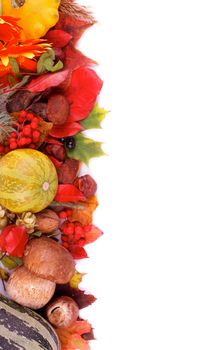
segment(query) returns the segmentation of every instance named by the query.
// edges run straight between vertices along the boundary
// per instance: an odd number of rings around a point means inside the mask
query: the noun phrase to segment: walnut
[[[60,220],[58,216],[54,211],[49,209],[46,209],[36,214],[36,228],[43,233],[50,233],[57,230],[59,228]]]

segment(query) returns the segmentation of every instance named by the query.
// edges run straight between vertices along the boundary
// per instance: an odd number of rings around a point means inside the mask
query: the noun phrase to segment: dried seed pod
[[[78,306],[75,301],[71,298],[66,296],[63,296],[56,299],[48,305],[46,311],[46,315],[48,320],[54,327],[59,328],[66,328],[71,327],[73,323],[77,320],[79,314],[79,310]]]
[[[85,175],[80,177],[75,180],[75,184],[78,188],[84,195],[87,199],[88,198],[92,196],[96,193],[97,189],[97,184],[93,178],[89,175]]]
[[[70,108],[67,100],[63,95],[59,94],[54,94],[56,95],[51,95],[48,100],[47,109],[47,117],[49,121],[56,125],[61,125],[65,123],[69,115]]]
[[[50,233],[57,230],[59,228],[60,220],[58,216],[54,211],[49,209],[46,209],[36,214],[36,228],[43,233]]]
[[[34,214],[30,212],[25,212],[20,215],[19,214],[16,221],[16,225],[24,225],[26,228],[28,233],[32,233],[34,232],[34,228],[36,223],[36,218],[35,214]]]
[[[67,159],[64,163],[58,170],[58,177],[59,183],[64,184],[72,184],[77,176],[78,170],[79,170],[80,162],[77,160],[71,159]]]
[[[47,115],[46,111],[47,107],[47,104],[43,102],[35,102],[37,103],[33,103],[29,108],[29,112],[30,111],[36,115],[40,116],[45,119],[46,119]]]
[[[61,145],[50,144],[46,146],[45,151],[47,154],[47,155],[55,157],[56,159],[60,161],[64,161],[66,157],[66,153],[65,150],[64,145],[61,144]]]

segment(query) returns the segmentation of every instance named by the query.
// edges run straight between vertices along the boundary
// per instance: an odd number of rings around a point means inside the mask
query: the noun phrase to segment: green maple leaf
[[[38,61],[37,66],[37,72],[38,74],[42,74],[48,71],[51,72],[55,72],[62,69],[63,67],[63,62],[59,60],[55,65],[55,52],[51,49],[41,55]]]
[[[102,156],[105,155],[105,154],[101,147],[102,146],[102,142],[95,141],[91,139],[84,136],[83,134],[79,133],[74,137],[75,143],[75,148],[71,150],[67,150],[67,154],[69,158],[73,158],[79,160],[88,165],[90,159],[96,157]]]
[[[98,103],[96,103],[93,109],[87,118],[81,121],[80,123],[84,128],[85,129],[92,129],[101,128],[101,123],[109,112],[103,108],[99,107]]]

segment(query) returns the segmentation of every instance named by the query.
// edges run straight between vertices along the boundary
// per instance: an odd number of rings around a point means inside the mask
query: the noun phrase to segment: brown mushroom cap
[[[79,314],[79,310],[78,306],[75,301],[71,298],[66,296],[63,296],[56,299],[47,306],[46,312],[47,318],[50,323],[57,328],[64,328],[71,327],[73,323],[77,320]]]
[[[23,266],[16,269],[11,275],[6,285],[6,290],[11,299],[21,305],[28,307],[32,309],[38,309],[46,305],[52,297],[55,291],[56,283],[41,278],[36,276],[30,272]]]
[[[30,271],[40,277],[45,279],[50,280],[58,284],[67,284],[73,275],[75,270],[74,265],[74,261],[70,253],[62,245],[51,239],[46,237],[42,237],[30,240],[26,247],[24,254],[24,266]]]

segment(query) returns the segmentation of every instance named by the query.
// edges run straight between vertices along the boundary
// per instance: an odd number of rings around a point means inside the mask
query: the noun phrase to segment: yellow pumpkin
[[[47,207],[54,199],[58,185],[58,178],[56,170],[50,159],[44,154],[38,151],[30,149],[18,149],[8,153],[0,159],[0,204],[11,211],[16,213],[20,213],[28,211],[35,213],[40,211]]]
[[[22,39],[40,38],[45,35],[47,31],[57,23],[59,16],[58,9],[60,4],[60,0],[2,0],[2,14],[5,16],[13,16],[21,19],[18,23],[23,29],[22,35]]]

